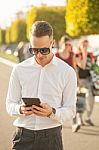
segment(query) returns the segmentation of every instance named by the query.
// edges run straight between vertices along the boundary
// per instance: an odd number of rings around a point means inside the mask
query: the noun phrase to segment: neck
[[[48,59],[46,58],[48,60],[44,61],[46,60],[40,62],[40,61],[36,59],[36,56],[35,58],[36,62],[43,67],[50,63],[53,58],[54,54],[52,53],[51,53]]]

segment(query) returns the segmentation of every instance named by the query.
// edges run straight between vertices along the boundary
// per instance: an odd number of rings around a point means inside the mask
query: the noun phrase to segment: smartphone
[[[39,98],[22,98],[22,99],[24,103],[27,107],[32,107],[30,106],[35,105],[41,107],[40,104],[41,103]]]

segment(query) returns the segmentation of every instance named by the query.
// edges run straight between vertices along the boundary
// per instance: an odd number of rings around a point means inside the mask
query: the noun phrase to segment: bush
[[[65,34],[65,7],[59,7],[61,6],[53,7],[48,7],[43,6],[41,7],[34,7],[28,12],[27,25],[27,36],[29,40],[29,36],[30,28],[33,23],[34,22],[38,20],[42,20],[47,21],[53,26],[54,32],[54,38],[57,40],[59,40],[61,36]]]
[[[65,16],[66,22],[66,32],[70,35],[74,37],[76,37],[82,35],[95,34],[99,34],[99,0],[78,0],[80,1],[76,0],[68,0],[68,4],[66,8],[66,18]]]

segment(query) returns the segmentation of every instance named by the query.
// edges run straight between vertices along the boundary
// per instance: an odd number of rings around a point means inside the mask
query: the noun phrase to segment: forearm
[[[71,107],[65,108],[67,107],[64,107],[56,109],[56,114],[50,118],[53,119],[57,121],[62,124],[66,122],[68,119],[70,121],[73,117],[74,115],[75,117],[76,111],[76,107],[74,108],[75,107]]]
[[[20,104],[13,103],[9,102],[6,102],[6,109],[8,113],[8,114],[13,115],[20,115]]]
[[[84,54],[82,58],[76,58],[76,62],[77,66],[78,66],[83,69],[85,69],[87,60],[87,56],[85,55]]]

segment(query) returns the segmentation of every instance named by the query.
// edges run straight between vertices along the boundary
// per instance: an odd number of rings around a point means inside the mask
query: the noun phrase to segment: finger
[[[35,104],[32,108],[33,113],[35,110],[41,112],[45,114],[46,112],[47,114],[47,109],[45,109],[41,107],[35,106]]]
[[[47,106],[47,103],[42,103],[39,105],[43,108],[47,108],[48,104]]]
[[[22,104],[21,109],[22,111],[29,110],[33,109],[31,107],[27,107],[23,105]]]
[[[34,105],[32,105],[32,109],[35,109],[39,111],[42,111],[42,108],[38,106]]]
[[[45,108],[45,104],[43,103],[44,104],[40,103],[40,106],[43,108]]]
[[[26,112],[27,111],[32,110],[32,107],[25,107]]]
[[[34,109],[33,112],[35,114],[39,116],[46,116],[46,113],[42,112],[39,111]]]
[[[24,114],[27,115],[25,116],[30,115],[34,113],[31,111],[24,111]]]

